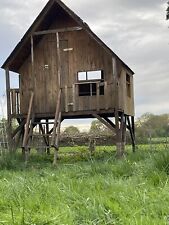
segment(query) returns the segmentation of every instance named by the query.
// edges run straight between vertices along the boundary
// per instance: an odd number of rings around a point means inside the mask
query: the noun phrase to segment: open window
[[[131,97],[131,78],[129,74],[126,74],[126,84],[127,96],[130,97]]]
[[[97,89],[99,86],[99,95],[104,95],[104,75],[102,70],[99,70],[95,71],[88,71],[78,72],[77,77],[79,89],[79,96],[96,96],[97,94]]]

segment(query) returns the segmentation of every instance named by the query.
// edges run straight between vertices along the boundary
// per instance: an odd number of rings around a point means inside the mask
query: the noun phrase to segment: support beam
[[[105,120],[97,114],[93,114],[94,117],[96,118],[107,127],[112,131],[114,132],[114,128]]]
[[[36,36],[41,35],[52,34],[58,33],[62,32],[60,33],[66,32],[79,31],[83,29],[80,27],[69,27],[67,28],[55,29],[51,30],[47,30],[35,32],[33,35]]]
[[[123,156],[125,152],[125,148],[126,134],[126,125],[125,120],[126,122],[124,112],[121,113],[120,129],[120,135],[121,143],[121,147],[120,151],[121,149],[120,156]]]
[[[45,138],[46,133],[45,135],[45,130],[43,128],[42,124],[39,124],[39,127],[42,133],[42,136],[46,145],[47,148],[48,146],[48,142],[46,136]]]
[[[58,157],[59,146],[60,132],[62,118],[61,111],[59,114],[58,120],[57,123],[58,121],[57,130],[57,134],[55,142],[53,148],[54,146],[54,158],[53,165],[56,165]]]
[[[115,123],[116,129],[115,127],[116,133],[116,154],[119,159],[122,155],[121,154],[121,146],[122,148],[121,144],[122,140],[121,139],[121,132],[119,120],[119,113],[115,108]]]
[[[11,132],[12,130],[12,124],[11,109],[10,94],[10,76],[9,69],[7,69],[5,70],[6,80],[6,89],[7,105],[7,134],[8,138],[9,150],[12,151],[12,136]]]
[[[105,121],[106,120],[115,130],[116,127],[114,123],[108,118],[107,117],[103,117]]]
[[[127,120],[129,128],[131,138],[132,144],[133,152],[135,152],[135,138],[132,127],[129,116],[127,116]]]
[[[9,122],[11,122],[10,118],[11,116],[11,111],[10,96],[10,77],[9,70],[7,69],[5,70],[6,78],[6,89],[7,103],[7,114]]]
[[[122,146],[122,133],[124,132],[123,128],[124,124],[124,113],[122,113],[120,116],[119,110],[119,73],[117,64],[117,60],[114,56],[112,59],[113,81],[114,83],[114,90],[115,108],[115,113],[114,111],[115,116],[116,136],[116,143],[117,153],[116,153],[119,158],[123,156],[124,152],[124,148]],[[119,123],[119,115],[120,117],[121,115],[120,124]]]
[[[47,150],[47,154],[50,155],[50,137],[48,136],[46,137],[47,143],[47,147],[48,145]],[[46,134],[49,134],[49,119],[46,119]]]
[[[131,124],[134,137],[135,140],[135,121],[134,116],[131,116]]]
[[[25,125],[26,121],[27,120],[23,119],[19,126],[18,126],[12,134],[12,138],[14,138],[17,134],[23,127]]]

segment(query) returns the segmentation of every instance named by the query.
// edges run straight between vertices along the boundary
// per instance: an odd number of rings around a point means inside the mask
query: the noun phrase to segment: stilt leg
[[[115,110],[115,124],[116,128],[115,126],[116,134],[116,155],[119,159],[121,156],[121,141],[120,134],[119,119],[119,114],[117,110]]]
[[[27,165],[29,158],[30,152],[30,148],[25,147],[25,165]]]
[[[57,164],[58,156],[58,150],[60,150],[56,147],[54,147],[54,158],[53,165],[56,165]]]
[[[54,158],[53,165],[57,165],[56,164],[58,158],[59,144],[60,134],[61,120],[62,120],[61,116],[61,112],[59,112],[58,123],[57,124],[57,128],[56,139],[54,147],[53,145],[54,149]]]
[[[128,130],[129,128],[132,143],[132,148],[134,153],[135,151],[135,138],[134,131],[135,133],[134,128],[134,118],[132,118],[132,122],[130,122],[130,118],[131,117],[127,116],[128,126]]]
[[[133,152],[137,151],[136,150],[135,145],[135,125],[134,116],[132,116],[131,119],[131,123],[133,134],[133,140],[134,138],[133,145]]]
[[[48,144],[47,149],[47,154],[50,155],[50,146],[49,148],[50,144],[50,139],[48,135],[47,140]],[[46,121],[46,134],[49,134],[49,123],[48,125],[49,120],[47,118]]]

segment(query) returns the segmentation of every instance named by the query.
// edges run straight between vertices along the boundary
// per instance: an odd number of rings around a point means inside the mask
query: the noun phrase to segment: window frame
[[[99,81],[103,82],[104,80],[104,71],[101,69],[97,70],[93,70],[79,71],[77,73],[77,81],[80,82],[89,82],[92,81],[90,82],[95,81]],[[88,73],[90,73],[91,72],[101,72],[101,78],[97,79],[88,79]],[[86,79],[84,80],[80,80],[78,75],[81,73],[86,73]]]
[[[77,73],[78,95],[79,97],[86,96],[96,96],[97,94],[97,83],[101,84],[102,83],[104,82],[104,72],[101,68],[100,70],[95,70],[79,71]],[[80,85],[86,85],[84,84],[89,85],[90,91],[90,93],[82,95],[84,94],[81,92],[80,91]],[[100,72],[100,78],[98,79],[88,79],[88,73],[90,73],[91,72]],[[99,96],[104,96],[105,92],[104,88],[104,84],[99,86]],[[83,79],[79,79],[79,77],[80,73],[84,73],[86,74],[86,78],[85,80]]]

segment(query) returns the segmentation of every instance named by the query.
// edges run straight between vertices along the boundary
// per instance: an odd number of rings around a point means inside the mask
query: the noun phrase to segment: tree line
[[[142,115],[137,119],[136,120],[135,125],[136,141],[139,143],[146,143],[149,139],[156,138],[169,137],[169,114],[155,115],[151,113],[146,113]],[[97,138],[102,137],[115,140],[115,133],[114,133],[102,124],[100,121],[94,120],[91,124],[90,128],[88,132],[80,132],[80,131],[77,127],[73,126],[68,127],[62,132],[62,136],[76,137],[85,136],[95,137]],[[127,142],[130,143],[130,139],[128,131],[127,132]]]
[[[95,139],[99,145],[106,145],[106,144],[110,145],[114,143],[115,143],[115,132],[113,132],[99,121],[94,119],[91,123],[90,128],[88,131],[80,131],[79,127],[74,126],[70,126],[65,129],[61,132],[61,138],[65,145],[68,144],[74,145],[75,144],[79,145],[87,143],[91,139]],[[169,139],[169,114],[156,115],[151,113],[146,113],[137,118],[135,124],[136,142],[139,143],[147,143],[148,140],[155,138],[164,138],[168,137]],[[6,132],[7,128],[2,133],[2,129],[5,127],[1,124],[5,125],[6,127],[6,121],[7,120],[3,119],[0,122],[1,126],[0,129],[0,142],[2,142],[4,132]],[[130,136],[128,131],[127,130],[127,135],[126,142],[130,144]],[[15,128],[15,123],[14,126]]]

